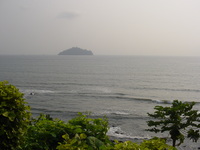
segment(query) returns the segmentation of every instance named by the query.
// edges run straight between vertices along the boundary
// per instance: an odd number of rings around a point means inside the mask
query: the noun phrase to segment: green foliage
[[[84,150],[88,149],[88,144],[86,144],[86,140],[87,136],[83,133],[79,134],[77,134],[72,138],[70,138],[68,134],[63,135],[63,137],[65,140],[65,142],[63,143],[58,143],[61,145],[57,146],[57,149],[60,150]]]
[[[104,142],[106,142],[110,141],[107,135],[106,134],[108,130],[108,121],[106,117],[102,118],[98,118],[92,119],[94,118],[88,118],[89,114],[85,115],[81,113],[78,113],[78,116],[70,120],[69,119],[68,125],[69,123],[69,129],[70,129],[68,133],[70,137],[70,138],[74,137],[76,133],[81,134],[79,133],[83,133],[88,137],[90,136],[95,137],[100,140]]]
[[[60,150],[61,149],[66,148],[72,149],[76,149],[76,147],[93,147],[89,145],[97,146],[98,147],[103,145],[103,143],[108,143],[108,141],[111,142],[106,134],[108,129],[108,123],[107,118],[100,119],[102,118],[95,119],[89,118],[81,113],[79,113],[78,116],[70,120],[66,123],[60,120],[53,119],[49,116],[45,115],[39,115],[41,116],[37,119],[32,119],[30,126],[28,127],[28,131],[26,135],[26,138],[25,143],[23,146],[24,149],[29,150],[35,149],[40,150],[52,150],[56,149],[57,145]],[[58,143],[60,144],[59,147]]]
[[[173,147],[166,144],[166,141],[163,139],[158,138],[154,138],[150,140],[144,140],[140,145],[140,149],[149,150],[175,150],[177,149]]]
[[[91,149],[105,149],[106,147],[107,146],[105,145],[110,146],[110,143],[104,143],[95,137],[90,136],[88,137],[87,138],[87,142],[88,144]]]
[[[157,133],[158,132],[163,132],[167,131],[170,133],[173,144],[172,144],[175,148],[176,144],[176,140],[180,140],[180,143],[176,145],[179,145],[184,142],[185,137],[183,133],[180,131],[184,130],[184,131],[189,128],[189,131],[187,132],[187,136],[195,141],[197,141],[200,135],[199,136],[199,131],[198,129],[200,120],[199,119],[200,115],[197,110],[192,110],[192,109],[195,104],[194,102],[188,103],[184,103],[180,101],[176,100],[174,100],[171,107],[169,107],[155,106],[155,110],[154,114],[152,114],[148,113],[149,116],[157,120],[153,120],[147,121],[148,126],[150,127],[155,126],[152,128],[147,130],[149,131]]]
[[[26,102],[24,100],[23,95],[15,86],[11,85],[6,81],[2,81],[4,82],[0,82],[0,132],[0,148],[4,150],[12,150],[21,149],[20,146],[23,140],[23,136],[26,131],[27,126],[29,122],[30,114],[28,111],[30,110],[29,106],[26,106]]]
[[[64,141],[62,137],[62,135],[66,134],[68,130],[68,126],[67,123],[57,119],[53,119],[48,115],[41,114],[38,118],[39,119],[32,119],[30,126],[28,127],[28,131],[27,131],[25,144],[23,145],[23,149],[30,150],[36,149],[39,150],[55,150],[58,144],[58,142],[60,142]]]
[[[108,146],[112,143],[111,142],[106,134],[108,130],[108,123],[107,118],[96,118],[98,119],[92,118],[88,118],[88,115],[83,115],[82,113],[78,113],[78,116],[70,120],[69,120],[67,125],[68,127],[68,132],[63,137],[65,140],[66,141],[62,143],[60,142],[58,147],[57,148],[57,149],[62,150],[66,149],[79,150],[83,150],[87,149],[91,150],[100,149],[105,149],[106,145]]]
[[[166,141],[164,139],[154,138],[150,140],[145,140],[141,143],[139,144],[129,141],[122,142],[114,141],[117,143],[113,146],[115,147],[111,150],[175,150],[177,149],[173,147],[166,144]]]
[[[142,143],[138,144],[131,141],[120,142],[116,140],[115,139],[115,144],[112,145],[104,143],[96,138],[94,137],[88,137],[83,133],[81,134],[76,134],[75,137],[71,138],[70,138],[68,134],[62,136],[64,137],[65,141],[64,143],[59,143],[60,145],[56,148],[59,150],[177,150],[177,149],[171,146],[167,145],[165,140],[164,139],[154,138],[150,140],[144,140]]]
[[[137,144],[130,141],[120,142],[119,143],[116,139],[115,142],[117,143],[113,146],[115,147],[110,150],[140,150],[140,146]]]
[[[65,142],[63,143],[58,143],[61,145],[57,146],[57,149],[60,150],[102,150],[106,149],[106,147],[104,143],[95,137],[88,137],[83,133],[79,134],[77,134],[72,138],[70,139],[69,135],[67,134],[63,135],[63,137],[65,140]]]

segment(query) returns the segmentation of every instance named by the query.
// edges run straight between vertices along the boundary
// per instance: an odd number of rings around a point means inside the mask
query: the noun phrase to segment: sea
[[[154,113],[154,107],[158,105],[165,106],[170,106],[173,100],[178,100],[186,102],[196,101],[195,109],[200,110],[200,57],[141,56],[75,56],[53,55],[0,55],[0,81],[8,80],[9,83],[14,85],[23,93],[26,100],[31,107],[31,111],[34,117],[38,117],[40,113],[49,114],[53,117],[66,121],[76,117],[78,112],[90,112],[92,117],[100,118],[106,116],[109,122],[109,128],[108,135],[115,138],[130,139],[148,139],[154,136],[164,136],[169,137],[168,133],[157,134],[146,131],[148,127],[146,122],[152,119],[146,113]]]

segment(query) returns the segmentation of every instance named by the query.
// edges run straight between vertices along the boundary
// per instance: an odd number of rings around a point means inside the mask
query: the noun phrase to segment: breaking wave
[[[152,137],[148,136],[134,136],[130,135],[121,129],[121,128],[117,126],[115,127],[110,127],[107,133],[108,136],[110,136],[120,139],[118,138],[122,139],[120,138],[129,139],[137,139],[138,140],[149,139]]]

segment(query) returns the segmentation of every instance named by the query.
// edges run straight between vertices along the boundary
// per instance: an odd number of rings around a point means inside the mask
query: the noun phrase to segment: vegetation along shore
[[[150,150],[175,150],[182,144],[183,144],[186,137],[196,142],[197,142],[200,136],[199,132],[200,122],[200,115],[197,110],[193,110],[194,102],[183,102],[176,100],[174,100],[171,107],[155,106],[155,113],[148,113],[149,117],[153,119],[146,122],[149,127],[148,131],[157,133],[158,132],[168,132],[172,141],[171,146],[165,142],[168,139],[155,137],[151,139],[146,139],[140,142],[112,140],[107,134],[109,128],[109,124],[108,120],[105,116],[101,118],[92,118],[89,113],[78,113],[76,117],[66,122],[59,119],[53,118],[47,114],[42,114],[35,118],[31,117],[30,108],[23,97],[23,94],[17,88],[6,81],[2,81],[0,84],[0,121],[1,125],[0,132],[0,147],[4,150],[31,150],[35,149],[40,150],[109,150],[143,150],[141,149]]]

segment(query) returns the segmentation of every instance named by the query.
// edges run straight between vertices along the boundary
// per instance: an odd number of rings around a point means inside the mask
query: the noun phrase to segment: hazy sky
[[[45,54],[55,55],[64,50],[75,46],[90,50],[96,55],[161,55],[200,56],[200,0],[0,0],[0,54],[38,54],[47,55]]]

